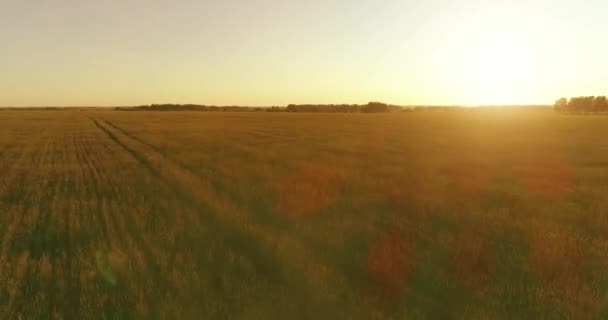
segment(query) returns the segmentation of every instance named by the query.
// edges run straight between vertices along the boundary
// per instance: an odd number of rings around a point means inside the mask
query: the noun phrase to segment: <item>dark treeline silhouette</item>
[[[479,110],[497,110],[510,109],[510,110],[522,108],[528,110],[533,107],[544,108],[551,107],[547,105],[534,105],[526,106],[522,105],[512,106],[508,105],[502,106],[473,106],[467,107],[463,106],[427,105],[420,105],[400,106],[378,102],[370,102],[366,104],[290,104],[286,107],[275,106],[269,107],[225,106],[216,106],[192,104],[155,104],[139,106],[125,107],[115,107],[115,110],[134,111],[196,111],[219,112],[288,112],[331,113],[376,113],[399,112],[441,112],[450,111],[467,112]],[[592,105],[605,105],[605,97],[596,97]],[[578,105],[578,98],[574,98],[570,101]],[[604,98],[603,104],[596,102],[600,98]],[[568,100],[562,99],[566,102],[560,102],[564,105],[568,105]],[[599,107],[598,112],[605,109]],[[582,110],[586,108],[578,108]],[[561,107],[557,110],[562,110]]]
[[[366,113],[378,113],[396,111],[403,111],[401,107],[378,102],[371,102],[365,105],[345,104],[338,105],[328,104],[307,104],[301,105],[291,104],[286,107],[255,107],[233,106],[211,106],[191,104],[158,104],[130,107],[116,107],[115,110],[134,111],[217,111],[228,112],[251,111],[282,112],[332,112],[353,113],[357,112]]]
[[[378,102],[370,102],[364,105],[348,104],[342,104],[338,105],[334,104],[305,104],[301,105],[291,104],[287,106],[286,111],[289,112],[338,112],[353,113],[357,112],[368,113],[380,113],[384,112],[397,111],[401,110],[401,107]]]
[[[266,111],[268,108],[258,107],[228,106],[213,106],[190,104],[152,104],[150,105],[139,106],[131,107],[116,107],[115,110],[134,111],[222,111],[226,112],[247,111]]]
[[[558,99],[555,103],[554,108],[555,110],[560,112],[575,113],[601,113],[608,112],[608,105],[607,101],[606,96],[583,96],[581,97],[574,97],[569,99],[563,98]]]
[[[329,104],[325,105],[319,104],[300,104],[302,105],[294,104],[289,104],[285,110],[285,111],[290,112],[351,112],[360,112],[361,105],[339,104],[341,105],[333,104]]]

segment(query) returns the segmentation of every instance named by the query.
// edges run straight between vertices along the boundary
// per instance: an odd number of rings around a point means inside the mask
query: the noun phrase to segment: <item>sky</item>
[[[365,103],[375,101],[407,105],[550,104],[559,97],[608,94],[608,42],[604,37],[608,33],[607,2],[603,0],[356,0],[226,0],[218,1],[196,0],[0,0],[0,106],[121,106],[160,103],[193,103],[213,105],[279,106],[294,103]]]

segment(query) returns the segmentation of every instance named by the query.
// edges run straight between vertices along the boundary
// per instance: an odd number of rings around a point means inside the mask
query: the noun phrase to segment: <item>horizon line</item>
[[[236,104],[228,105],[203,104],[193,103],[152,103],[154,104],[132,105],[40,105],[20,106],[0,105],[0,109],[11,108],[119,108],[138,107],[158,105],[170,105],[181,106],[188,105],[214,107],[233,107],[262,108],[286,107],[292,104],[295,105],[313,105],[328,106],[332,105],[336,106],[345,105],[364,105],[366,104],[338,103],[304,103],[300,104],[296,103],[292,103],[285,105],[240,105]],[[405,108],[426,107],[460,107],[464,108],[487,107],[550,107],[554,104],[540,104],[536,103],[530,104],[450,104],[403,104],[405,105],[386,103],[389,105]]]

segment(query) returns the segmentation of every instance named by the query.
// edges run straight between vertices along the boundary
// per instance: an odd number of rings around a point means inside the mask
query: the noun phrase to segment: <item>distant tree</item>
[[[554,107],[556,111],[562,111],[560,112],[567,111],[568,107],[568,99],[564,98],[559,98],[555,103]]]
[[[286,108],[278,107],[276,106],[272,106],[274,107],[266,108],[267,113],[268,112],[282,112],[286,110]]]
[[[342,104],[338,105],[334,104],[307,104],[301,105],[291,104],[286,107],[286,111],[291,112],[330,112],[335,113],[339,112],[346,113],[358,112],[362,112],[367,105],[364,106],[360,105],[356,105]]]
[[[606,112],[608,108],[606,97],[607,96],[597,96],[593,101],[593,106],[592,108],[593,112]]]
[[[387,104],[379,102],[369,102],[367,105],[362,108],[362,112],[371,113],[389,112],[389,107]]]
[[[583,113],[592,112],[593,110],[593,102],[595,98],[596,97],[590,96],[587,96],[583,97],[575,97],[571,98],[568,104],[568,111],[574,112],[577,113]]]
[[[573,97],[568,100],[566,98],[562,98],[556,101],[554,105],[554,109],[561,112],[580,113],[601,113],[608,112],[608,98],[605,96],[582,96],[578,97]]]
[[[588,97],[583,97],[583,104],[582,109],[583,107],[583,112],[587,113],[592,112],[593,112],[593,106],[595,98],[594,96],[586,96]]]
[[[582,111],[582,97],[574,97],[570,99],[568,105],[568,111],[573,112],[578,112]]]

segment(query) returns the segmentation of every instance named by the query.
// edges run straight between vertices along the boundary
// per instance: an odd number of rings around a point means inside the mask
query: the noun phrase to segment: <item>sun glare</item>
[[[532,96],[536,79],[533,48],[524,35],[514,31],[497,31],[493,32],[485,32],[478,37],[472,38],[466,49],[463,57],[458,59],[463,63],[458,67],[463,78],[458,80],[463,82],[459,85],[465,100],[472,104],[480,105],[485,104],[512,104],[523,103]]]
[[[526,91],[529,87],[530,83],[528,81],[531,77],[530,71],[531,69],[528,56],[518,48],[498,43],[496,44],[491,44],[479,49],[471,66],[471,83],[477,94],[477,100],[481,103],[508,103],[515,97],[520,98],[527,95]]]

